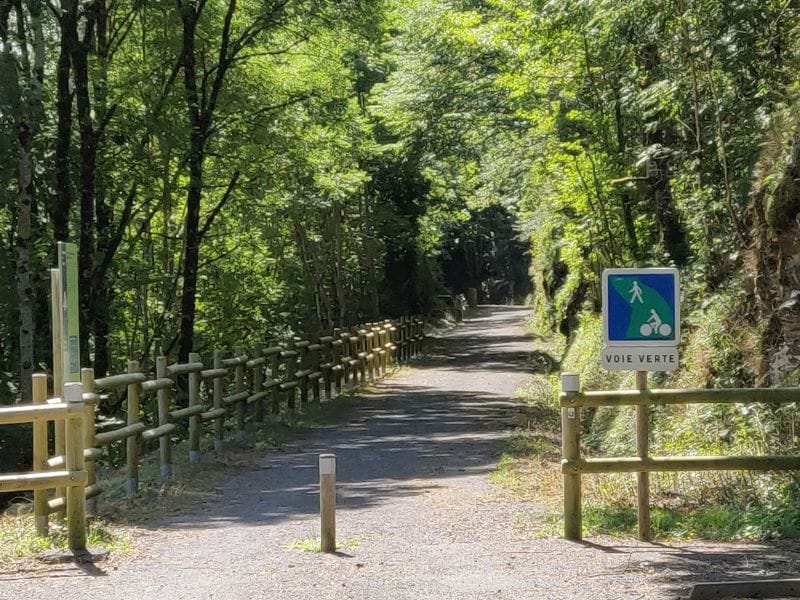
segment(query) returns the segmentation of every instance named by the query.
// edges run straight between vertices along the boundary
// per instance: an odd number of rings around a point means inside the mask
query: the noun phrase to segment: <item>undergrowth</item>
[[[7,515],[0,516],[0,564],[12,564],[17,561],[49,550],[64,549],[67,545],[67,526],[62,522],[51,518],[49,536],[41,537],[37,535],[33,518],[28,515]],[[104,519],[90,519],[88,523],[87,542],[90,547],[103,547],[119,555],[127,553],[131,547],[131,535],[129,530],[112,526]]]
[[[758,540],[800,536],[800,481],[791,475],[744,472],[702,472],[698,473],[652,473],[650,477],[652,530],[659,538],[747,539]],[[744,455],[797,453],[796,407],[720,404],[659,407],[651,409],[651,455]],[[536,375],[519,394],[529,405],[492,479],[517,495],[535,500],[546,511],[521,523],[541,535],[561,535],[560,419],[558,405],[559,380],[556,371]],[[651,374],[650,386],[665,388],[753,386],[746,364],[745,351],[754,345],[759,333],[737,320],[739,293],[735,287],[710,297],[685,320],[680,369],[670,374]],[[592,534],[636,534],[635,508],[636,480],[632,473],[583,476],[584,530]],[[634,373],[601,370],[599,357],[603,346],[601,317],[588,311],[580,315],[580,325],[563,354],[552,357],[562,372],[580,373],[583,389],[608,390],[634,387]],[[632,406],[581,411],[583,455],[597,457],[635,455],[635,411]],[[556,341],[537,330],[533,331],[548,349],[557,349],[562,342]]]

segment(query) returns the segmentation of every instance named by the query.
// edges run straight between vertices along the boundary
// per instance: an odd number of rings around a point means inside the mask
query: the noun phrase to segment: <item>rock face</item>
[[[761,356],[756,372],[758,384],[774,385],[800,366],[800,117],[797,106],[777,114],[762,150],[748,212],[751,244],[746,253],[745,264],[748,278],[745,284],[751,300],[751,310],[760,322],[766,322],[761,342]]]

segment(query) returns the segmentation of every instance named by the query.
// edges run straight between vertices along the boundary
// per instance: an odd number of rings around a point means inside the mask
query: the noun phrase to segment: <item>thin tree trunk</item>
[[[72,196],[70,180],[70,155],[72,124],[72,94],[70,88],[71,62],[70,54],[73,46],[77,41],[77,0],[62,0],[61,5],[62,12],[60,20],[61,33],[59,58],[56,71],[57,91],[57,132],[55,150],[55,196],[51,211],[55,241],[67,241],[69,234],[69,214],[72,203]]]
[[[178,358],[181,362],[187,361],[193,346],[193,332],[196,309],[196,298],[198,274],[200,236],[199,223],[202,194],[204,160],[205,156],[205,132],[203,114],[198,93],[195,53],[195,39],[198,16],[196,4],[189,2],[179,6],[182,14],[183,28],[183,46],[182,50],[184,79],[184,86],[189,124],[191,128],[188,166],[190,175],[187,196],[187,205],[183,267],[183,276],[184,280],[181,301],[181,315]]]

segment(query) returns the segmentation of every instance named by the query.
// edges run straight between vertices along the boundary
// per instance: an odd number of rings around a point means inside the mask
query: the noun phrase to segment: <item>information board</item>
[[[77,247],[74,243],[58,242],[58,258],[61,286],[62,330],[62,353],[63,375],[64,382],[80,382],[80,349],[79,326],[79,297],[77,253]]]

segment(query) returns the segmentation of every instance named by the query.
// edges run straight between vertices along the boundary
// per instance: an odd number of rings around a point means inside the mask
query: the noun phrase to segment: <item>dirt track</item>
[[[376,599],[446,599],[675,598],[687,591],[689,582],[752,575],[761,577],[792,572],[800,562],[793,545],[765,546],[697,543],[672,546],[598,537],[580,545],[557,539],[532,539],[514,525],[520,514],[536,514],[536,506],[509,500],[488,481],[510,429],[516,405],[512,392],[526,382],[533,343],[521,327],[527,311],[519,308],[493,307],[481,309],[476,317],[435,342],[433,354],[380,385],[341,424],[317,430],[282,451],[266,455],[255,470],[228,481],[218,498],[186,517],[168,519],[136,540],[143,555],[118,563],[63,567],[50,572],[0,574],[0,599],[59,597],[63,599],[125,598],[216,599],[284,598],[309,600],[341,598]],[[338,531],[343,550],[337,556],[292,549],[291,544],[318,536],[317,454],[334,451],[338,458]]]

